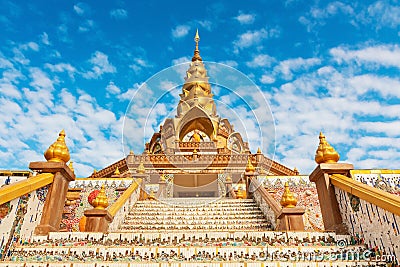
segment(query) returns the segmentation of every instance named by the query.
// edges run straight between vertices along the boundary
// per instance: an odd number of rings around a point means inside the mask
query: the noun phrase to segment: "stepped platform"
[[[108,233],[62,232],[52,232],[45,236],[35,236],[31,239],[15,245],[0,266],[42,267],[53,266],[78,267],[83,266],[174,266],[178,267],[187,266],[242,266],[305,266],[385,266],[384,262],[371,258],[371,252],[363,244],[348,235],[338,235],[332,232],[310,232],[272,231],[268,222],[253,199],[242,200],[201,198],[185,199],[180,198],[157,201],[137,201],[128,213],[117,231]]]

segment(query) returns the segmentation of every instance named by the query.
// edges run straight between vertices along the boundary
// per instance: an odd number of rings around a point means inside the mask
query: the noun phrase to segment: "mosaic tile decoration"
[[[324,227],[322,217],[317,191],[315,183],[310,182],[308,176],[258,176],[258,181],[271,193],[275,200],[279,203],[281,199],[284,189],[284,183],[288,181],[291,192],[297,197],[298,201],[297,206],[300,207],[305,207],[304,222],[306,231],[307,230],[323,231]]]

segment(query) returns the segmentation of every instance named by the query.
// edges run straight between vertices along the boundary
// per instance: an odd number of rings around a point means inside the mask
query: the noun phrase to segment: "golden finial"
[[[260,147],[259,146],[256,153],[258,154],[262,154]]]
[[[226,178],[226,182],[232,182],[232,178],[230,174],[228,174]]]
[[[69,165],[68,166],[70,170],[74,173],[73,162],[74,161],[70,161]]]
[[[96,174],[97,172],[97,170],[95,168],[93,171],[93,174]]]
[[[140,174],[144,174],[146,171],[145,167],[144,166],[143,161],[141,160],[139,165],[138,166],[136,170],[136,172]]]
[[[255,170],[255,168],[252,164],[251,160],[251,156],[249,156],[248,159],[247,164],[245,170],[247,172],[254,172]]]
[[[238,200],[239,199],[243,199],[244,197],[244,191],[241,184],[239,184],[236,196]]]
[[[320,140],[318,148],[316,151],[315,160],[317,164],[326,163],[335,163],[339,160],[340,156],[334,148],[327,142],[325,137],[321,131],[319,137]]]
[[[134,155],[133,149],[132,151],[131,149],[129,154],[131,155]]]
[[[118,167],[117,166],[114,172],[114,175],[120,175],[120,172]]]
[[[194,52],[194,57],[193,55],[192,60],[193,62],[199,60],[197,61],[202,61],[202,59],[200,55],[198,44],[200,40],[199,33],[198,35],[198,30],[197,28],[196,33],[194,40],[196,43],[195,51]]]
[[[299,176],[299,172],[297,168],[295,166],[293,170],[297,176],[298,174]]]
[[[108,200],[107,196],[105,192],[105,185],[103,184],[99,192],[96,197],[92,202],[92,206],[96,209],[104,209],[108,207]]]
[[[51,145],[49,147],[45,152],[44,155],[47,161],[54,162],[62,162],[66,163],[70,160],[70,156],[68,148],[66,145],[65,140],[65,132],[63,129],[59,134],[59,136],[55,142]]]
[[[198,153],[197,149],[194,149],[193,151],[193,155],[196,155]]]
[[[289,208],[294,208],[297,204],[297,200],[289,188],[289,183],[287,182],[285,182],[283,195],[282,196],[280,203],[282,207]]]

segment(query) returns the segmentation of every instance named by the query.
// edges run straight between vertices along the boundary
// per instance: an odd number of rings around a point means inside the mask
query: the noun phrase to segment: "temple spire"
[[[202,58],[201,58],[199,49],[198,44],[200,40],[199,33],[198,35],[198,30],[197,28],[194,40],[196,44],[196,46],[194,52],[194,56],[192,58],[192,62],[197,61],[202,61]]]

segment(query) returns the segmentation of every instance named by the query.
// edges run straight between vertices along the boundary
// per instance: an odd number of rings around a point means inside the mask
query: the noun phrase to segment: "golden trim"
[[[392,213],[400,216],[400,197],[386,192],[382,190],[375,188],[354,180],[346,176],[338,174],[334,174],[330,176],[330,180],[333,185],[339,188],[360,198],[386,210]]]
[[[356,174],[400,174],[400,170],[381,169],[380,169],[373,169],[369,170],[350,170],[350,172],[352,176]]]
[[[142,182],[142,179],[140,178],[137,179],[132,182],[132,183],[116,201],[107,209],[110,215],[114,217],[117,213],[122,207],[132,194],[139,186]]]
[[[54,174],[48,173],[43,173],[32,177],[0,188],[0,205],[14,199],[40,188],[52,183],[54,178]]]

